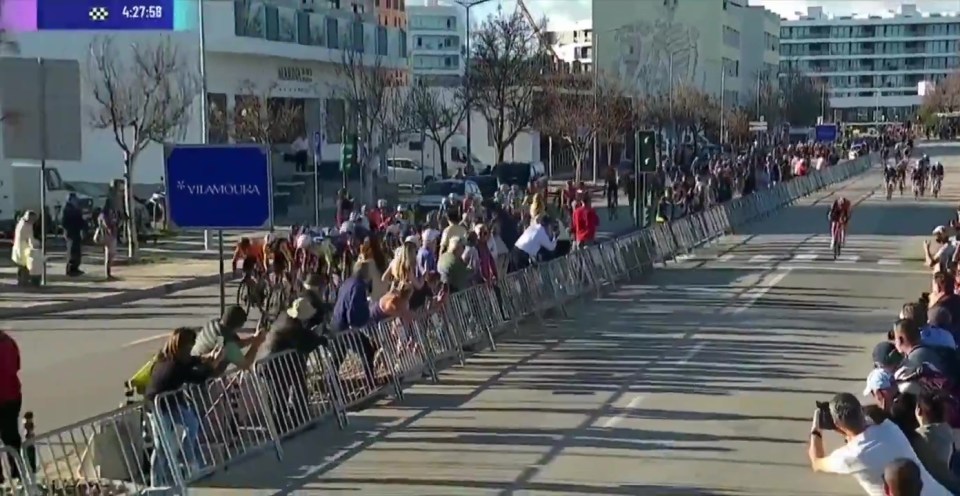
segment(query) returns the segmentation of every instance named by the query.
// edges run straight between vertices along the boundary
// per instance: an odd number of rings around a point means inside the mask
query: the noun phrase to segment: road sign
[[[836,124],[823,124],[815,126],[815,137],[817,142],[832,142],[836,141],[838,134],[838,130]]]
[[[272,189],[270,156],[267,147],[256,145],[178,145],[166,144],[165,152],[166,198],[170,224],[180,228],[238,230],[270,228],[272,216]]]
[[[762,121],[751,121],[749,124],[749,130],[752,132],[760,132],[768,130],[768,126],[767,122],[760,120]]]
[[[78,161],[82,160],[81,91],[81,78],[78,60],[70,60],[0,57],[0,109],[4,115],[14,115],[15,119],[5,119],[2,124],[3,156],[8,159]]]

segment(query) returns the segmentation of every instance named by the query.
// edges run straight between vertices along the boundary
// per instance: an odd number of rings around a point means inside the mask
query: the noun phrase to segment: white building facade
[[[935,83],[960,68],[960,18],[955,14],[922,13],[912,4],[902,4],[897,12],[887,12],[880,15],[833,17],[818,7],[812,7],[797,20],[783,21],[781,29],[781,69],[794,70],[825,80],[834,119],[844,122],[896,122],[912,118],[922,100],[917,88],[926,82]]]
[[[377,59],[383,68],[404,70],[408,67],[406,30],[378,24],[375,0],[360,0],[335,2],[303,0],[245,1],[204,1],[206,79],[210,104],[224,108],[229,113],[248,88],[256,88],[259,93],[302,109],[302,119],[292,125],[297,128],[295,134],[307,137],[314,148],[313,137],[317,131],[322,136],[321,155],[325,160],[335,160],[339,157],[341,131],[347,118],[343,87],[344,79],[340,71],[345,47],[349,39],[362,44],[365,64],[373,64]],[[199,66],[200,44],[199,30],[178,32],[127,32],[53,31],[15,34],[11,37],[20,47],[19,56],[75,59],[80,61],[83,79],[96,77],[88,72],[87,58],[90,46],[98,36],[114,36],[119,48],[132,42],[149,43],[167,35],[173,40],[188,64]],[[49,163],[58,168],[65,180],[107,182],[122,176],[122,156],[111,132],[93,129],[83,117],[83,159],[79,162]],[[163,174],[162,146],[152,144],[139,156],[134,175],[134,183],[159,183]],[[201,113],[199,99],[192,109],[191,121],[182,143],[201,143]],[[81,88],[84,110],[93,109],[95,104],[89,88]],[[211,132],[211,142],[224,138]]]
[[[584,20],[575,22],[569,29],[557,30],[551,30],[546,33],[550,40],[553,50],[562,61],[572,64],[580,62],[582,71],[588,72],[592,70],[593,64],[593,39],[592,20]]]
[[[458,5],[445,5],[433,0],[424,6],[409,5],[407,9],[409,31],[408,36],[408,45],[410,52],[410,65],[414,83],[427,85],[454,86],[460,85],[465,67],[464,59],[466,40],[466,28],[464,8]]]

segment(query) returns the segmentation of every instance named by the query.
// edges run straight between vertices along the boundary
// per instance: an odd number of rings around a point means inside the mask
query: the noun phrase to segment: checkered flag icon
[[[107,20],[109,16],[109,10],[105,7],[92,7],[89,11],[89,18],[93,21],[103,21]]]

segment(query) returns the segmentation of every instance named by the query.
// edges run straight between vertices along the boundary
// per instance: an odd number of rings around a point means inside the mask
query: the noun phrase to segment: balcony
[[[374,14],[359,14],[337,9],[311,11],[248,1],[204,2],[206,48],[209,52],[243,55],[256,55],[335,64],[341,62],[344,48],[353,45],[372,64],[377,56],[381,57],[381,65],[386,68],[407,69],[407,39],[404,30],[378,25]]]

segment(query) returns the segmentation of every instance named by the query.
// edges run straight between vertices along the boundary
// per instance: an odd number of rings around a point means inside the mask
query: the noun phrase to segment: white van
[[[400,142],[389,151],[387,156],[388,160],[409,160],[422,165],[423,183],[441,178],[441,152],[446,160],[448,176],[453,177],[458,171],[463,169],[467,166],[468,160],[466,150],[466,138],[459,134],[451,137],[442,151],[431,139],[425,139],[422,143],[420,134],[409,134],[402,137]],[[473,155],[469,160],[478,174],[487,166]]]

